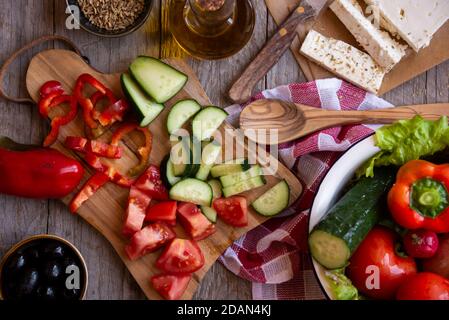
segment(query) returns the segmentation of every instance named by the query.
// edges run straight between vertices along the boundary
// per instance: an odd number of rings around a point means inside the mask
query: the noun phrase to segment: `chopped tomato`
[[[96,191],[109,181],[109,177],[102,173],[97,173],[92,176],[89,179],[84,185],[77,195],[71,200],[69,207],[70,211],[74,213],[81,207],[83,203],[89,199]]]
[[[189,203],[181,203],[178,207],[179,219],[182,225],[191,238],[198,241],[204,239],[216,231],[215,226],[202,214],[200,210],[195,204]]]
[[[130,242],[126,247],[125,250],[130,260],[136,260],[145,255],[156,250],[169,241],[175,238],[177,236],[174,232],[170,227],[163,223],[158,222],[147,226],[134,234]]]
[[[148,208],[146,216],[145,221],[155,222],[156,221],[161,221],[165,222],[171,226],[176,226],[176,219],[177,201],[165,201],[154,205]]]
[[[151,277],[151,281],[152,285],[157,292],[165,299],[170,300],[177,300],[181,298],[187,288],[188,284],[192,277],[190,274],[184,275],[166,275],[162,274]]]
[[[214,209],[216,210],[219,217],[221,219],[226,223],[232,226],[237,227],[243,227],[247,226],[248,222],[247,212],[248,210],[247,201],[245,197],[239,196],[233,196],[235,197],[223,198],[214,200],[213,205]]]
[[[146,213],[146,210],[150,203],[152,199],[136,188],[132,186],[129,193],[127,209],[126,208],[125,220],[122,233],[126,236],[132,236],[136,232],[141,230],[143,225]]]
[[[161,255],[156,262],[156,267],[165,272],[171,274],[181,274],[192,273],[203,267],[205,260],[200,248],[195,241],[176,238],[166,247]]]
[[[151,197],[156,200],[168,200],[168,192],[161,179],[161,175],[158,167],[154,166],[155,165],[150,165],[146,171],[140,176],[134,184],[135,187],[144,192]]]

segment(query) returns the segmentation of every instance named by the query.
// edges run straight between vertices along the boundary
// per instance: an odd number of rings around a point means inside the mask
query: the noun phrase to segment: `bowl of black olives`
[[[0,263],[0,299],[7,300],[79,300],[84,298],[86,293],[88,280],[87,268],[84,260],[77,248],[67,240],[57,236],[44,234],[45,235],[37,235],[23,240],[12,247],[3,257]]]

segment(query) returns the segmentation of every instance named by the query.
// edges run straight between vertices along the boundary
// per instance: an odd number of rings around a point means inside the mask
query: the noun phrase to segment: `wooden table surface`
[[[10,54],[28,42],[42,35],[57,34],[66,36],[73,40],[89,58],[93,66],[104,72],[117,72],[125,69],[136,55],[145,54],[158,57],[183,56],[182,52],[169,35],[165,18],[167,0],[156,0],[150,17],[144,27],[131,35],[115,39],[100,38],[81,30],[67,30],[64,24],[68,16],[65,12],[65,0],[4,0],[0,12],[0,64],[4,61]],[[88,299],[144,299],[141,291],[109,244],[89,225],[73,215],[58,201],[36,200],[23,199],[0,195],[0,256],[15,243],[28,236],[41,233],[55,234],[66,238],[78,247],[86,259],[89,271]],[[256,10],[256,27],[252,40],[240,53],[231,58],[220,61],[199,61],[188,58],[188,63],[192,66],[213,103],[222,106],[227,106],[226,93],[232,82],[275,30],[275,25],[266,8],[263,0],[252,0]],[[449,62],[446,62],[385,95],[385,99],[397,105],[442,102],[449,102]],[[0,100],[0,135],[5,135],[23,143],[41,143],[48,130],[47,122],[40,118],[35,107],[10,103]],[[216,263],[207,274],[195,297],[197,299],[251,299],[251,284],[235,276],[224,268],[220,263]],[[301,82],[305,79],[289,51],[258,85],[259,90],[293,82]],[[48,43],[37,48],[20,58],[10,69],[5,84],[12,95],[25,94],[24,76],[28,62],[34,53],[49,48],[60,47],[60,44]]]

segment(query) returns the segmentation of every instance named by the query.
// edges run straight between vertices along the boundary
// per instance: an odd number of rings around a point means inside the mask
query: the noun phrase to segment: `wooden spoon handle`
[[[250,99],[253,89],[259,81],[273,66],[280,58],[284,52],[288,49],[296,34],[297,25],[305,22],[309,19],[317,15],[318,13],[315,8],[308,4],[307,1],[303,1],[301,5],[291,13],[287,20],[281,25],[279,29],[258,54],[254,60],[248,65],[243,73],[238,80],[234,83],[229,92],[229,96],[235,103],[242,103]]]

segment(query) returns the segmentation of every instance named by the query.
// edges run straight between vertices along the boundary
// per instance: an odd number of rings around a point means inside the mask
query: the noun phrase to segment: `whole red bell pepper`
[[[388,195],[388,205],[391,213],[395,221],[404,228],[415,230],[416,229],[425,229],[440,233],[444,233],[449,232],[449,164],[438,165],[422,160],[412,160],[401,167],[397,175],[396,181]]]
[[[6,137],[0,137],[0,193],[31,198],[61,198],[71,193],[80,182],[85,171],[79,162],[66,156],[60,152],[53,149],[19,144]]]

